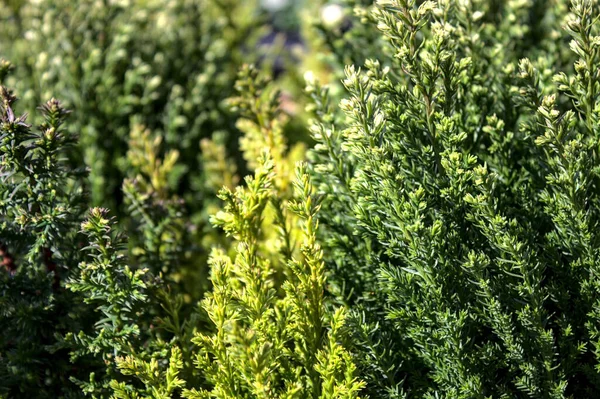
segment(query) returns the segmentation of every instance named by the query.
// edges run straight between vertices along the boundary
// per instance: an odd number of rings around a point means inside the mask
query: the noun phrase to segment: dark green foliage
[[[320,190],[329,197],[321,214],[334,282],[352,287],[332,291],[355,308],[355,354],[369,385],[367,391],[376,397],[593,397],[598,393],[597,324],[597,243],[594,231],[598,223],[597,148],[600,77],[599,6],[597,1],[552,2],[552,6],[536,2],[379,1],[372,17],[385,38],[378,60],[366,60],[364,70],[348,67],[344,83],[350,96],[340,104],[346,118],[334,118],[324,90],[311,84],[320,114],[313,130],[319,143],[314,154],[314,172]],[[562,51],[569,39],[561,32],[564,15],[573,53]]]
[[[125,385],[127,372],[118,372],[122,365],[114,362],[119,357],[135,355],[139,362],[165,361],[173,355],[191,384],[197,380],[191,362],[191,339],[194,327],[200,325],[197,314],[182,321],[182,302],[179,295],[172,294],[159,277],[160,270],[148,270],[154,263],[146,257],[132,269],[128,264],[126,243],[117,232],[104,209],[94,208],[85,216],[88,199],[83,187],[86,175],[83,169],[72,169],[66,153],[76,145],[76,138],[62,125],[69,112],[54,98],[39,108],[45,120],[35,131],[15,110],[16,98],[9,89],[0,85],[0,164],[2,175],[0,214],[2,228],[0,232],[0,255],[2,260],[0,310],[0,394],[12,397],[60,398],[81,397],[84,392],[96,398],[109,396],[112,391],[109,385],[114,378]],[[154,248],[147,242],[143,242],[140,247],[148,253]],[[160,253],[158,257],[169,258]]]
[[[105,209],[93,208],[80,227],[89,240],[89,246],[83,249],[87,254],[89,260],[82,261],[79,265],[80,271],[65,284],[72,292],[80,293],[85,303],[92,304],[98,313],[98,319],[92,332],[81,331],[77,334],[69,333],[65,336],[65,345],[71,345],[71,358],[77,358],[88,354],[100,355],[107,365],[107,373],[112,376],[117,367],[110,367],[116,356],[132,353],[140,344],[141,329],[147,332],[149,323],[144,323],[142,307],[148,300],[147,287],[143,280],[146,270],[140,269],[133,271],[127,265],[123,254],[124,243],[120,237],[113,232]],[[97,394],[108,387],[102,385],[102,377],[95,376],[89,385],[76,380],[84,391]]]
[[[56,347],[58,343],[56,335],[80,328],[87,321],[73,295],[63,289],[63,283],[70,273],[69,268],[77,262],[82,242],[78,236],[79,220],[85,196],[81,188],[82,171],[69,168],[65,155],[76,139],[62,127],[64,119],[68,113],[57,100],[52,99],[40,108],[45,121],[35,130],[27,123],[26,116],[20,116],[15,109],[16,98],[9,89],[0,85],[0,164],[2,180],[0,187],[0,215],[2,228],[0,232],[0,252],[2,259],[0,310],[0,391],[11,397],[54,397],[59,394],[61,386],[69,387],[68,377],[78,375],[80,371],[68,362],[68,353]]]

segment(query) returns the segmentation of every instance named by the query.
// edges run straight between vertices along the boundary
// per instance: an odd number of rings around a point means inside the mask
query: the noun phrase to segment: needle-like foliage
[[[355,354],[373,396],[447,398],[530,397],[547,398],[592,397],[598,393],[597,322],[597,215],[599,196],[596,173],[599,161],[597,148],[600,77],[600,4],[593,0],[556,1],[549,4],[532,1],[445,1],[380,0],[370,16],[383,38],[379,59],[367,59],[362,68],[347,66],[344,84],[349,95],[339,104],[344,116],[338,116],[328,101],[328,91],[312,81],[308,83],[317,110],[313,131],[318,144],[313,155],[313,173],[319,192],[325,195],[321,217],[335,295],[354,306]]]

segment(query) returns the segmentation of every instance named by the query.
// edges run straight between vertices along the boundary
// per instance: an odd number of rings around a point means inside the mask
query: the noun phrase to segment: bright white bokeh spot
[[[269,11],[274,12],[278,11],[282,9],[287,6],[290,2],[290,0],[261,0],[261,3],[262,7]]]
[[[344,15],[343,8],[338,4],[329,4],[321,7],[321,18],[323,25],[329,28],[333,28],[339,26],[344,19]]]

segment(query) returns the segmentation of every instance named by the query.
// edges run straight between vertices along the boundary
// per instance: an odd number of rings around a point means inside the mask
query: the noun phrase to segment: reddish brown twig
[[[17,268],[15,261],[13,257],[8,250],[8,249],[4,244],[0,244],[0,257],[2,257],[2,261],[1,263],[11,275],[15,273]]]

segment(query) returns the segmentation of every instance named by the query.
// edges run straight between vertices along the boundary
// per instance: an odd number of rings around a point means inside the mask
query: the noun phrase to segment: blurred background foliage
[[[342,64],[364,60],[370,47],[363,42],[371,37],[354,21],[358,18],[352,10],[363,6],[360,1],[286,0],[83,0],[3,0],[0,30],[0,55],[17,66],[4,83],[19,93],[19,107],[30,115],[29,122],[37,125],[35,107],[52,97],[59,98],[67,109],[72,110],[67,129],[79,138],[79,145],[67,154],[73,167],[85,166],[90,174],[84,184],[90,196],[89,205],[109,208],[128,232],[131,256],[138,262],[181,264],[162,271],[185,286],[186,297],[200,298],[207,288],[204,269],[209,249],[225,242],[223,236],[210,227],[209,216],[218,209],[217,191],[223,186],[233,188],[252,172],[255,155],[249,147],[260,145],[235,107],[227,101],[235,95],[237,74],[244,64],[255,64],[263,74],[274,76],[282,111],[286,116],[279,127],[289,146],[291,162],[301,159],[304,147],[311,145],[305,109],[304,74],[309,69],[323,82],[332,82],[332,95],[339,95]]]

